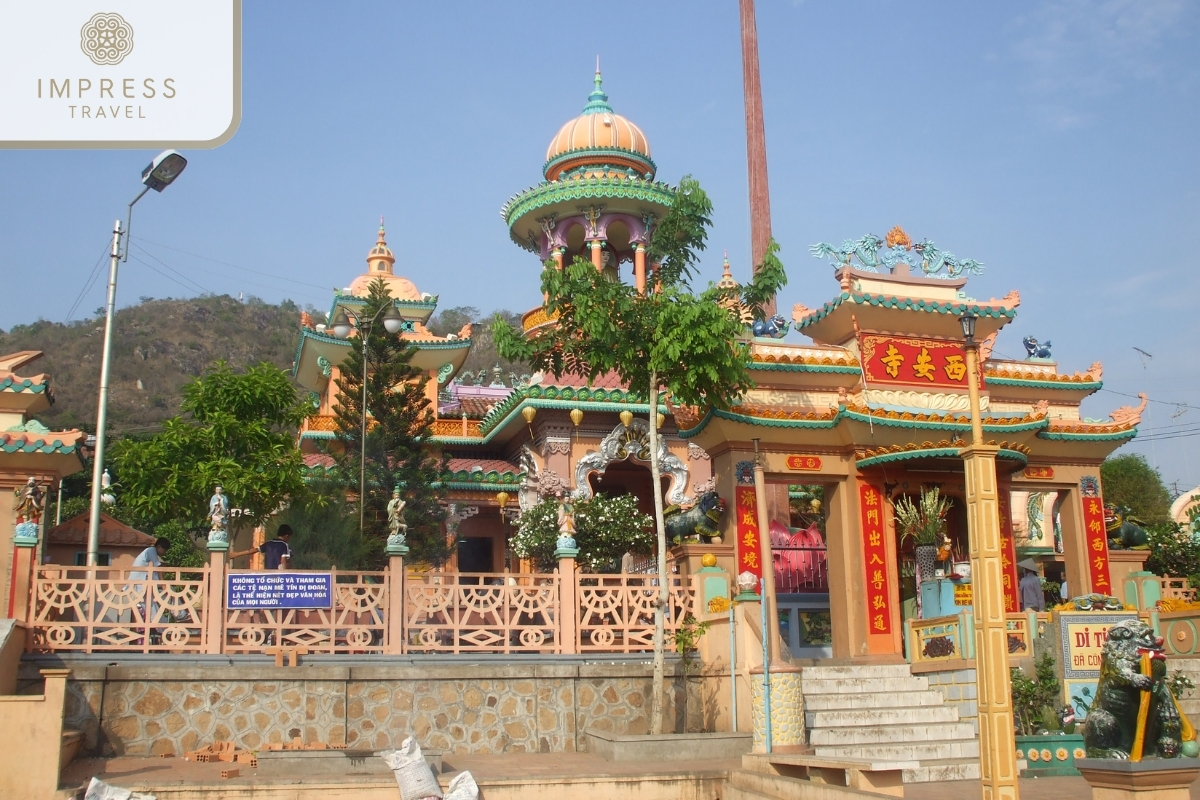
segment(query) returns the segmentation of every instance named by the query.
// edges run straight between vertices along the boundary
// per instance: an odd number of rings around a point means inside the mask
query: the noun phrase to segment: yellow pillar
[[[637,243],[635,250],[635,261],[634,265],[635,273],[635,285],[639,294],[644,294],[646,285],[646,276],[645,245],[641,243]]]
[[[404,557],[409,549],[405,546],[388,545],[387,552],[389,557],[388,576],[387,644],[384,653],[400,655],[404,652],[405,639],[404,628],[404,586],[406,574],[404,562]]]
[[[208,584],[205,605],[205,654],[222,654],[224,646],[225,624],[225,586],[227,542],[210,542],[208,546],[209,552],[209,565]]]
[[[977,368],[977,352],[973,341],[969,341],[966,350],[972,425],[972,444],[959,451],[964,463],[968,531],[972,573],[976,650],[977,691],[982,800],[1016,800],[1018,795],[1007,632],[1002,580],[1003,573],[998,501],[998,485],[995,461],[999,446],[983,443]]]

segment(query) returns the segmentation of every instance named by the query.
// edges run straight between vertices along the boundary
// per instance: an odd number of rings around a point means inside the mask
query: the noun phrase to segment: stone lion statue
[[[1173,758],[1180,756],[1183,720],[1167,682],[1167,668],[1162,639],[1156,636],[1148,625],[1137,619],[1127,619],[1111,627],[1102,650],[1100,677],[1094,702],[1088,713],[1083,733],[1088,758],[1129,759],[1137,733],[1139,710],[1144,690],[1149,693],[1149,712],[1143,737],[1143,755]],[[1149,656],[1149,674],[1143,674],[1142,654]]]

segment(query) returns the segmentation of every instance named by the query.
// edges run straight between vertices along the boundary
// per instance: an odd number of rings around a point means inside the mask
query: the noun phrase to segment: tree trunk
[[[665,612],[669,599],[669,575],[667,569],[667,546],[658,454],[658,389],[656,372],[652,371],[650,375],[649,400],[649,439],[650,457],[657,538],[658,596],[655,606],[655,620],[651,732],[656,735],[663,733],[665,676]]]

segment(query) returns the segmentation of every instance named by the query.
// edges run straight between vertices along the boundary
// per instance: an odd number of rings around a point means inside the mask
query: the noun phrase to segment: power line
[[[137,261],[151,270],[184,288],[187,292],[192,293],[204,294],[209,292],[202,289],[198,291],[194,288],[187,285],[181,281],[162,271],[145,261],[136,256],[132,256],[133,260]]]
[[[1157,404],[1170,406],[1176,408],[1183,408],[1191,410],[1200,410],[1200,406],[1194,406],[1186,403],[1149,399],[1149,403],[1153,403]],[[1134,399],[1141,399],[1138,395],[1120,392],[1111,389],[1103,388],[1099,391],[1110,393],[1121,396]]]
[[[135,245],[139,251],[156,261],[163,267],[174,273],[186,281],[199,288],[201,293],[214,294],[211,291],[204,287],[184,273],[137,245]],[[143,260],[141,263],[146,264]]]
[[[193,253],[138,237],[138,241],[155,246],[160,247],[197,258],[259,275],[327,291],[330,287],[308,283],[284,276],[253,269],[229,262],[219,260]]]
[[[188,270],[202,273],[230,280],[236,280],[248,285],[261,287],[268,289],[278,289],[279,287],[275,285],[264,284],[241,277],[230,276],[225,274],[199,268],[189,265]],[[163,260],[148,250],[135,243],[134,245],[138,250],[159,263],[170,268],[174,271],[179,272],[173,269]],[[306,293],[298,293],[302,297],[307,297],[311,299],[316,299],[315,297]]]
[[[68,312],[64,320],[64,324],[70,321],[81,303],[88,292],[94,284],[99,273],[99,269],[105,256],[109,252],[107,242],[79,294]]]

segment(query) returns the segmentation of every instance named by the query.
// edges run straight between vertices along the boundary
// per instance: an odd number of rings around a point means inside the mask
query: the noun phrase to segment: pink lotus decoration
[[[819,530],[815,524],[793,533],[779,521],[771,521],[769,533],[772,546],[776,591],[780,593],[792,593],[804,591],[822,591],[827,589],[826,545]]]

